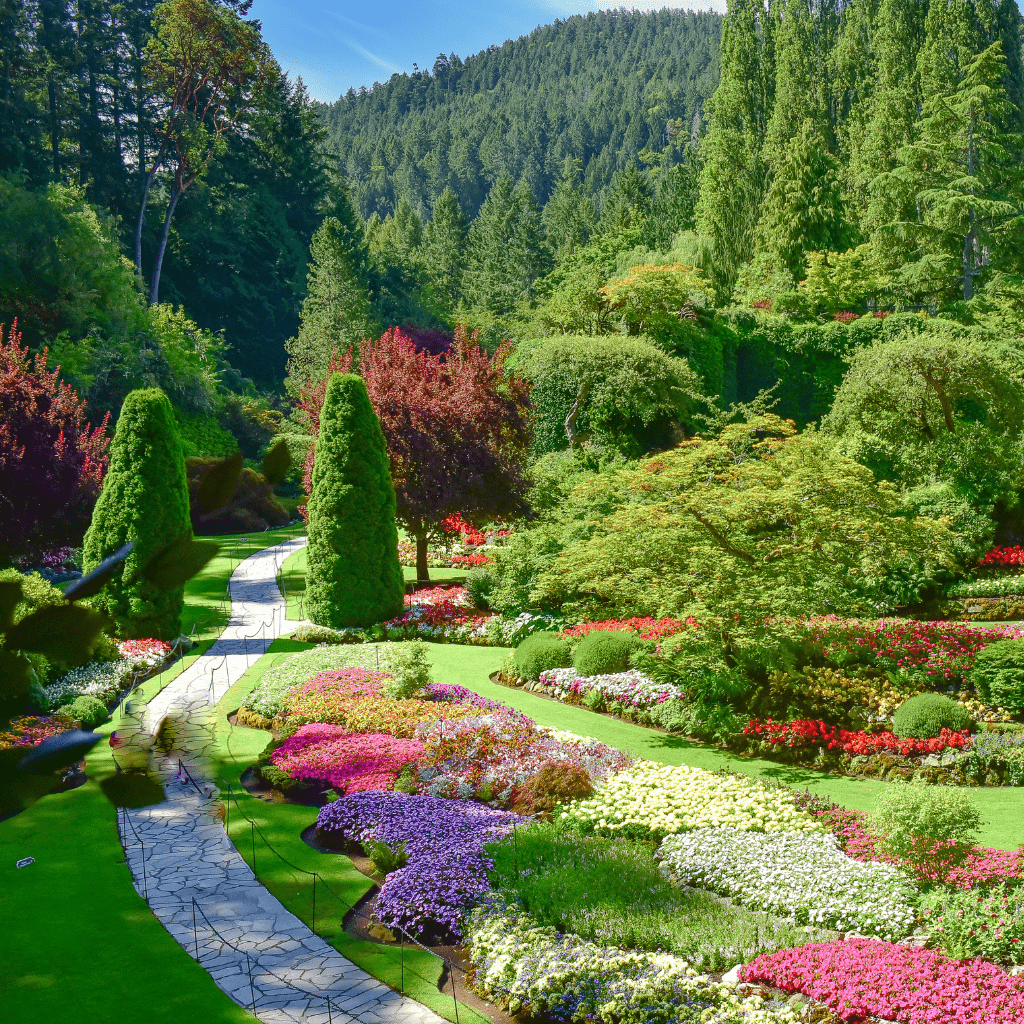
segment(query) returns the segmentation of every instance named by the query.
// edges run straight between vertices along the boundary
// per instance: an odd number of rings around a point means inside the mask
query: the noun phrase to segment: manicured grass
[[[300,621],[305,618],[303,602],[306,583],[306,574],[308,563],[306,549],[302,549],[288,557],[283,563],[278,578],[278,583],[287,598],[287,620]],[[467,575],[465,570],[460,569],[430,568],[431,582],[464,582]],[[415,567],[403,566],[405,583],[410,583],[416,580]]]
[[[219,701],[217,721],[217,761],[215,765],[228,811],[228,832],[242,856],[252,866],[255,841],[255,869],[261,881],[285,906],[312,927],[320,934],[344,956],[395,989],[399,989],[447,1019],[456,1020],[452,996],[439,993],[437,986],[442,967],[437,957],[417,949],[385,946],[352,938],[343,929],[345,912],[369,891],[373,884],[345,856],[319,854],[302,843],[301,832],[315,821],[317,809],[285,804],[270,804],[250,796],[239,784],[241,773],[258,758],[269,741],[268,733],[232,726],[227,719],[268,668],[295,651],[310,646],[286,640],[276,640],[266,655]],[[458,1013],[460,1023],[485,1024],[486,1019],[460,1002]],[[317,872],[322,880],[314,885],[313,876],[302,872]],[[279,856],[270,851],[262,837],[268,839]],[[256,832],[246,818],[256,822]],[[456,984],[462,984],[457,971]]]
[[[848,778],[756,758],[747,758],[579,708],[544,699],[534,694],[492,683],[487,677],[497,670],[510,649],[432,644],[430,650],[435,680],[464,686],[488,698],[498,700],[527,714],[540,724],[588,735],[637,756],[671,765],[684,764],[713,770],[721,768],[770,779],[821,795],[852,809],[870,811],[886,782]],[[980,788],[971,792],[987,822],[981,829],[981,844],[1000,849],[1015,849],[1024,842],[1024,788]]]

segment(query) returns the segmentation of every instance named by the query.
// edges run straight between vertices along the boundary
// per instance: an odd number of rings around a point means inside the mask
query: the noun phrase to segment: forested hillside
[[[465,59],[441,54],[432,69],[394,76],[386,83],[348,94],[320,110],[362,216],[386,216],[405,197],[423,217],[447,186],[453,189],[466,216],[475,216],[493,183],[504,173],[528,185],[536,201],[543,204],[551,194],[567,157],[581,161],[585,189],[595,196],[633,159],[655,164],[666,158],[671,162],[702,125],[706,103],[718,84],[718,53],[722,19],[716,14],[665,10],[653,14],[612,10],[571,17]]]

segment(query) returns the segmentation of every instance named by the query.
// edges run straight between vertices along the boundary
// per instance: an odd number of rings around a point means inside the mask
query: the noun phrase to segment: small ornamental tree
[[[505,360],[509,351],[504,345],[490,358],[461,325],[448,351],[435,354],[422,349],[398,327],[388,331],[377,341],[364,341],[359,349],[359,370],[384,433],[396,495],[398,520],[417,541],[417,580],[429,581],[427,555],[429,538],[441,532],[445,519],[456,513],[471,523],[520,514],[527,508],[522,496],[527,486],[525,469],[530,433],[528,409],[529,385],[517,376],[505,374]],[[312,435],[318,432],[324,384],[306,387],[301,402]],[[352,350],[332,357],[331,370],[346,372],[353,366]],[[305,486],[309,494],[317,450],[311,447],[306,463]]]
[[[48,371],[46,351],[30,360],[14,321],[5,341],[0,324],[0,564],[17,559],[36,560],[50,549],[79,545],[101,486],[108,459],[107,418],[95,429],[85,420],[84,406],[70,386],[60,380],[59,369]]]
[[[309,483],[307,609],[312,621],[335,628],[368,625],[394,617],[403,611],[404,578],[398,559],[395,494],[389,472],[385,440],[362,379],[358,375],[333,373],[327,383],[318,420],[319,430],[315,447],[316,459]]]
[[[141,571],[157,553],[178,540],[192,537],[188,488],[185,465],[171,404],[162,390],[155,388],[131,391],[124,401],[110,450],[110,466],[85,539],[83,569],[88,572],[131,540],[136,545],[117,573],[93,600],[94,605],[113,618],[117,634],[123,637],[153,637],[170,641],[180,633],[180,619],[184,598],[184,586],[165,590],[141,578]]]

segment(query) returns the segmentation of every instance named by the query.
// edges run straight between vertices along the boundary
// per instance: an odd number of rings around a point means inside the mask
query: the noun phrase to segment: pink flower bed
[[[966,861],[952,870],[948,877],[940,879],[937,872],[934,880],[943,881],[957,888],[968,890],[980,885],[992,885],[1024,878],[1024,860],[1020,851],[1007,851],[977,846]],[[876,850],[877,837],[867,829],[866,816],[860,812],[843,809],[820,811],[818,815],[838,837],[843,850],[849,857],[862,861],[881,861],[901,865],[901,860]]]
[[[1024,1019],[1024,978],[1008,976],[996,966],[982,960],[952,960],[934,951],[871,939],[854,939],[840,942],[814,943],[759,957],[741,971],[742,981],[768,984],[788,992],[799,992],[827,1005],[842,1021],[857,1024],[876,1016],[904,1024],[1017,1024]]]
[[[59,733],[68,730],[68,724],[49,716],[35,717],[30,716],[13,719],[6,730],[0,730],[0,749],[34,746]]]
[[[303,726],[271,754],[271,762],[294,779],[328,781],[339,793],[392,790],[403,766],[418,759],[423,751],[423,744],[415,740],[399,739],[389,735],[357,733],[338,726],[315,723]]]
[[[404,598],[405,607],[410,607],[414,605],[428,605],[432,606],[446,604],[457,606],[468,606],[470,602],[465,586],[447,587],[438,586],[428,589],[419,590],[412,594],[406,594]]]
[[[121,641],[117,644],[119,652],[122,657],[137,657],[146,658],[154,661],[166,658],[171,652],[171,645],[161,640],[153,638],[133,639]]]

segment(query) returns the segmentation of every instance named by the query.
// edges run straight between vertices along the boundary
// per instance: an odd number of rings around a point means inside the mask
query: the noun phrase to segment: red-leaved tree
[[[417,351],[418,344],[399,328],[390,329],[377,341],[364,340],[359,347],[357,371],[363,376],[371,402],[384,431],[397,500],[398,520],[417,542],[417,580],[429,581],[427,555],[429,538],[443,531],[443,521],[456,512],[472,523],[522,514],[527,508],[525,500],[527,451],[530,439],[529,386],[522,378],[506,372],[507,345],[490,357],[478,344],[478,336],[459,326],[447,352]],[[312,435],[317,436],[326,378],[303,389],[300,406]],[[333,355],[328,372],[351,372],[354,361],[352,349]],[[309,493],[315,449],[311,445],[305,466],[304,487]]]
[[[5,342],[4,327],[0,323],[0,564],[17,559],[36,559],[49,550],[80,544],[89,522],[108,462],[107,416],[99,427],[92,428],[85,419],[84,404],[70,386],[60,380],[59,369],[47,370],[47,352],[30,358],[14,320]]]

